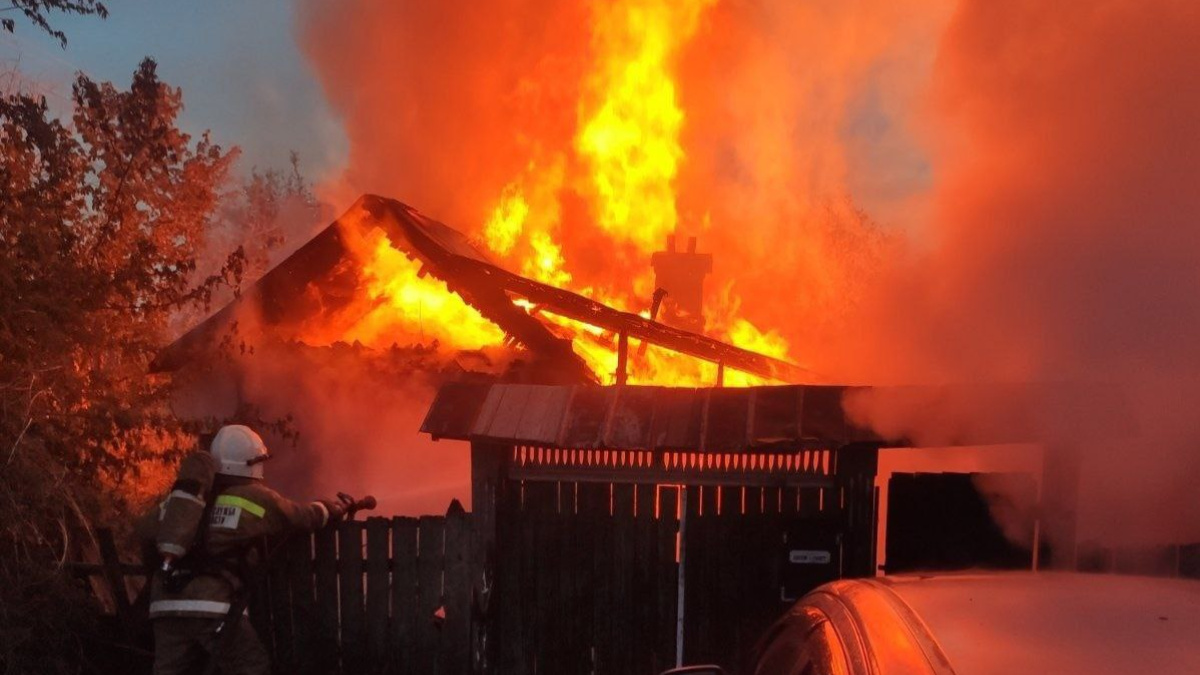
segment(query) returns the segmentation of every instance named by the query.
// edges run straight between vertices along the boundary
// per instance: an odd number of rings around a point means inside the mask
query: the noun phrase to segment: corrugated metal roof
[[[517,384],[455,384],[442,387],[420,430],[437,438],[576,449],[668,450],[728,453],[768,448],[805,449],[836,448],[853,442],[877,443],[886,447],[973,445],[1039,442],[1063,443],[1086,433],[1088,438],[1133,436],[1138,429],[1119,388],[1083,385],[996,385],[917,387],[877,387],[821,385],[793,385],[740,388],[681,388],[646,386],[560,386]],[[867,401],[878,432],[854,423],[844,408],[863,410]]]
[[[854,442],[882,442],[876,434],[850,423],[842,412],[841,399],[848,387],[809,385],[742,388],[680,388],[645,386],[556,386],[517,384],[449,384],[440,390],[421,429],[437,438],[555,447],[732,452],[782,445],[798,448],[832,448]]]

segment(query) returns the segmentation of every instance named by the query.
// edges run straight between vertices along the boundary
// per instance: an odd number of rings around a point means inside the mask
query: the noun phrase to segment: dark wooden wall
[[[718,663],[736,673],[741,659],[772,621],[806,590],[843,575],[840,532],[843,520],[843,496],[831,479],[825,486],[694,485],[554,479],[503,479],[497,493],[494,584],[486,630],[494,647],[487,671],[507,675],[574,673],[616,674],[657,673],[675,665],[680,572],[684,574],[684,663]],[[827,552],[821,562],[792,563],[788,557],[791,550]]]
[[[768,627],[803,594],[821,584],[842,577],[842,546],[836,535],[841,513],[840,500],[835,498],[836,490],[811,487],[788,487],[688,486],[687,491],[687,518],[685,544],[685,601],[684,664],[718,663],[731,672],[738,672],[746,656]],[[828,562],[791,562],[788,553],[794,550],[828,552]]]
[[[493,634],[499,647],[495,673],[591,673],[658,672],[675,663],[675,591],[678,582],[676,561],[677,491],[648,485],[613,488],[608,484],[531,482],[516,486],[519,494],[501,510],[496,605]]]

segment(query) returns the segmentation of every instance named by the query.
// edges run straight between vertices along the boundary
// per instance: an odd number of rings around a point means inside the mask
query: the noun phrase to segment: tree
[[[321,206],[313,192],[311,185],[301,174],[299,155],[292,151],[290,158],[290,171],[252,169],[250,176],[223,209],[221,236],[213,241],[215,253],[222,257],[228,249],[241,245],[246,255],[245,275],[249,279],[257,279],[270,269],[273,255],[282,248],[287,240],[289,226],[309,227],[318,222],[321,214]]]
[[[65,33],[52,27],[47,16],[52,11],[85,15],[95,15],[103,19],[108,17],[108,8],[99,0],[9,0],[11,7],[0,10],[0,12],[19,11],[30,21],[59,41],[60,45],[65,48],[67,41]],[[0,19],[0,29],[10,32],[15,32],[15,19],[5,17]]]
[[[197,279],[195,261],[237,151],[221,149],[206,134],[195,140],[178,129],[175,121],[182,107],[181,91],[158,80],[154,61],[147,59],[138,66],[128,92],[78,75],[74,85],[72,126],[49,116],[45,100],[17,94],[0,99],[0,552],[0,670],[19,673],[24,665],[63,656],[61,646],[45,642],[70,632],[54,628],[59,615],[45,610],[45,587],[61,579],[48,572],[68,556],[76,538],[89,532],[91,520],[120,513],[161,485],[167,463],[190,447],[189,424],[171,415],[172,380],[147,373],[150,360],[166,341],[170,315],[182,307],[209,302],[216,287],[239,283],[245,256],[236,250],[213,275]]]

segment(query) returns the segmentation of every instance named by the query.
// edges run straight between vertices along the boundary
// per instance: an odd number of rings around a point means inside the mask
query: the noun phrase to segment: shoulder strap
[[[203,555],[208,555],[207,549],[208,537],[211,526],[212,514],[216,500],[223,491],[217,489],[215,482],[209,490],[206,496],[202,519],[197,530],[196,540],[194,543],[194,548]]]

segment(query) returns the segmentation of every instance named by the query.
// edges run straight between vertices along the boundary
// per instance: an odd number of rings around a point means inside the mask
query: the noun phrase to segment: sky
[[[111,81],[126,88],[137,65],[147,55],[157,60],[161,79],[183,90],[185,107],[180,126],[193,135],[212,129],[216,142],[243,148],[239,170],[287,166],[290,151],[299,152],[304,175],[317,180],[343,164],[347,144],[341,128],[294,37],[294,4],[288,0],[210,0],[203,2],[180,0],[108,0],[109,18],[52,15],[51,24],[67,34],[69,45],[62,49],[57,41],[18,16],[15,34],[0,32],[0,71],[11,71],[14,65],[59,112],[68,101],[74,72],[81,71],[93,79]]]
[[[286,166],[290,150],[300,153],[303,174],[318,183],[331,179],[346,166],[349,148],[343,121],[328,100],[297,35],[314,29],[310,24],[298,30],[298,4],[290,0],[216,0],[200,3],[183,0],[109,0],[109,18],[53,14],[50,22],[69,36],[66,48],[18,16],[15,34],[0,32],[0,73],[18,68],[27,87],[31,80],[59,114],[67,108],[73,76],[78,71],[126,87],[137,64],[147,55],[158,61],[160,78],[184,91],[185,108],[180,125],[193,135],[211,129],[217,142],[242,148],[239,170]],[[927,165],[909,136],[896,130],[877,99],[887,87],[868,87],[869,97],[855,102],[846,135],[854,140],[848,148],[864,166],[887,166],[890,170],[854,172],[849,178],[851,190],[866,208],[888,222],[896,204],[903,204],[915,186],[927,182]],[[887,61],[880,63],[874,76],[882,82],[892,80]]]

